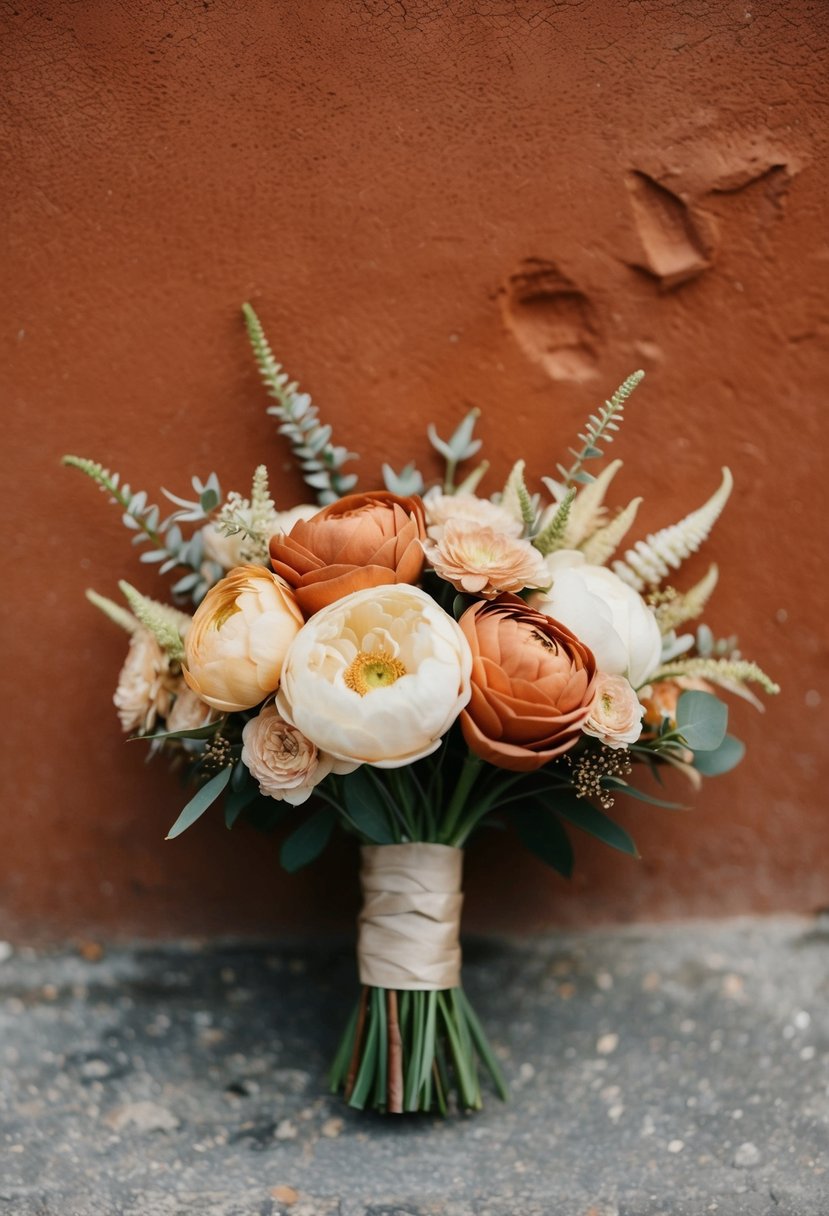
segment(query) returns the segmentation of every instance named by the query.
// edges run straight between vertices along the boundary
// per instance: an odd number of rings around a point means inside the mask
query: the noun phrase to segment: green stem
[[[451,842],[466,805],[469,794],[479,774],[483,762],[476,756],[469,753],[466,757],[451,800],[447,810],[441,835],[441,839],[444,844]]]

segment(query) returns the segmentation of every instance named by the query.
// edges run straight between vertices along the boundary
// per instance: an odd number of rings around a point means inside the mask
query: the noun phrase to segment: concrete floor
[[[326,1093],[324,1072],[357,985],[349,946],[209,945],[152,946],[48,953],[0,948],[0,1216],[280,1216],[708,1216],[829,1216],[829,925],[821,921],[756,920],[544,936],[529,942],[467,942],[464,980],[501,1058],[514,1093],[508,1106],[491,1096],[483,1113],[474,1116],[384,1118],[352,1111]]]

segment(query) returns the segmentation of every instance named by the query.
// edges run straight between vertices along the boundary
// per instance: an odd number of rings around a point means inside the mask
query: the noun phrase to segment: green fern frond
[[[280,432],[288,438],[306,483],[314,489],[318,501],[324,505],[336,500],[353,489],[357,481],[356,475],[341,473],[342,466],[357,455],[331,443],[332,427],[320,425],[318,411],[307,393],[301,393],[297,382],[291,380],[274,356],[259,318],[250,304],[244,303],[242,309],[247,333],[260,374],[269,395],[275,403],[267,412],[280,420]]]
[[[576,488],[570,488],[559,504],[555,513],[550,521],[532,541],[533,545],[541,552],[542,556],[546,556],[562,547],[567,528],[570,512],[576,496]]]
[[[567,469],[560,463],[557,467],[562,477],[564,485],[568,487],[574,483],[588,484],[595,479],[582,468],[586,460],[603,457],[604,451],[598,444],[612,442],[615,432],[619,430],[625,403],[644,377],[644,371],[638,370],[628,377],[612,396],[599,410],[597,414],[590,415],[585,431],[577,435],[582,445],[580,449],[571,448],[570,453],[574,458],[573,464]]]
[[[171,607],[146,597],[125,581],[121,579],[119,586],[137,620],[155,637],[159,644],[172,660],[182,663],[184,656],[183,635],[189,627],[191,618]]]

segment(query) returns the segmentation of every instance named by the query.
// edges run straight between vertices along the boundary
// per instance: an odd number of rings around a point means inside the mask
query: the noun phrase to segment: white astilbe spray
[[[632,500],[613,520],[593,533],[581,546],[587,562],[594,565],[604,565],[613,554],[632,526],[642,500],[641,496]]]
[[[86,598],[106,616],[127,633],[132,634],[141,627],[135,616],[120,605],[96,592],[92,589],[86,589]]]
[[[733,485],[732,473],[724,466],[721,485],[712,497],[701,507],[676,524],[649,535],[645,541],[640,541],[625,553],[624,559],[613,562],[614,573],[641,593],[647,586],[655,587],[668,575],[671,569],[677,570],[684,560],[697,551],[707,538],[727,501]]]

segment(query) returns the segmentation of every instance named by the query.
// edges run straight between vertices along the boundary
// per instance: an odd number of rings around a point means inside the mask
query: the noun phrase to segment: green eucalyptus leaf
[[[164,732],[152,734],[136,735],[130,736],[127,742],[137,741],[148,742],[180,739],[187,739],[200,740],[210,738],[225,723],[223,718],[200,727],[170,732]]]
[[[603,782],[604,788],[632,797],[649,804],[672,810],[684,810],[688,809],[685,805],[669,801],[647,793],[635,786],[614,778],[606,778]]]
[[[745,745],[738,739],[727,734],[718,748],[712,750],[696,752],[694,758],[694,767],[702,774],[706,776],[714,776],[721,775],[730,771],[740,763],[745,753]]]
[[[336,821],[337,814],[333,807],[325,806],[306,818],[301,825],[284,840],[280,852],[280,861],[284,869],[292,873],[306,866],[320,855],[328,843]]]
[[[677,730],[688,747],[694,751],[713,751],[719,748],[725,738],[728,718],[728,707],[714,695],[702,691],[690,690],[682,693],[677,703],[676,716]]]
[[[165,838],[171,840],[178,836],[194,823],[215,801],[223,791],[229,782],[232,768],[228,767],[223,769],[202,786],[185,806]]]
[[[617,850],[634,857],[640,856],[630,835],[601,810],[585,800],[570,796],[559,796],[553,804],[555,812],[572,824]]]
[[[388,809],[381,790],[366,770],[365,765],[343,778],[343,794],[346,811],[350,820],[374,844],[392,844],[395,839],[389,821]]]
[[[520,839],[526,848],[541,860],[565,877],[570,877],[573,867],[573,849],[567,833],[553,812],[537,800],[527,805],[523,805],[511,811],[509,817],[515,824]]]

